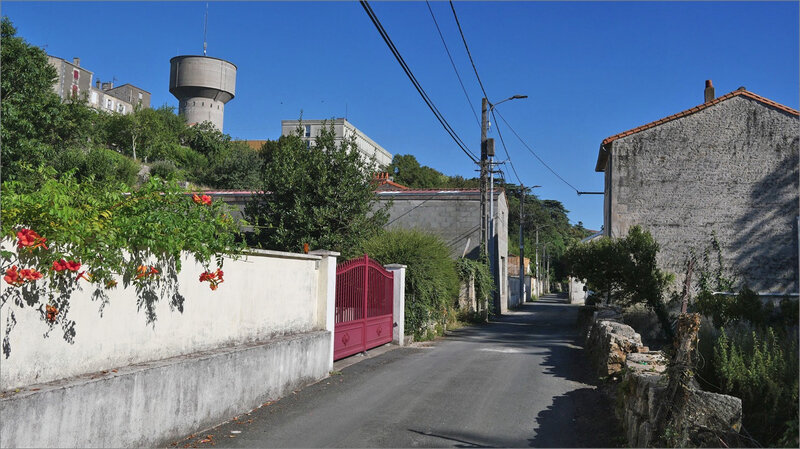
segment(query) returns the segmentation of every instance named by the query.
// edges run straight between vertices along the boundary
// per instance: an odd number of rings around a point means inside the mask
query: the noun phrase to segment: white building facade
[[[300,131],[301,138],[307,142],[309,146],[313,146],[314,139],[319,135],[323,127],[333,127],[336,144],[340,144],[345,139],[354,138],[357,147],[360,153],[368,160],[374,157],[375,161],[379,167],[388,166],[392,160],[392,154],[375,142],[345,119],[343,118],[336,118],[328,120],[282,120],[281,124],[282,126],[281,134],[285,136],[295,134]]]

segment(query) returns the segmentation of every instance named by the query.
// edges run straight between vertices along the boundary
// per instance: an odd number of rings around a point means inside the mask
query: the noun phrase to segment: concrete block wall
[[[474,259],[478,257],[480,249],[480,193],[476,190],[461,191],[457,190],[432,190],[428,191],[386,191],[378,192],[378,208],[390,203],[388,229],[415,229],[433,234],[442,238],[450,248],[451,255],[454,259],[464,255]],[[496,311],[502,313],[508,310],[508,209],[505,192],[496,190],[494,202],[494,234],[491,241],[496,250],[493,259],[495,274],[497,297],[494,306]]]
[[[797,220],[800,202],[799,171],[798,117],[743,96],[736,96],[682,118],[618,139],[612,143],[606,171],[606,231],[613,237],[624,236],[630,227],[638,224],[649,230],[661,246],[658,264],[678,275],[677,286],[682,280],[689,249],[700,251],[709,245],[714,231],[722,247],[724,263],[740,281],[755,290],[779,293],[798,291],[798,237]]]

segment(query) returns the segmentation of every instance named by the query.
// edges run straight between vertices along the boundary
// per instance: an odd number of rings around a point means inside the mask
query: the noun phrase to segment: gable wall
[[[687,257],[691,248],[700,253],[708,246],[715,231],[722,247],[724,263],[741,282],[758,291],[797,292],[798,250],[797,220],[799,199],[798,188],[798,118],[741,96],[735,97],[688,116],[614,141],[606,172],[607,180],[606,227],[612,237],[624,236],[631,225],[639,224],[649,229],[661,246],[659,264],[677,274],[678,282],[682,282]]]

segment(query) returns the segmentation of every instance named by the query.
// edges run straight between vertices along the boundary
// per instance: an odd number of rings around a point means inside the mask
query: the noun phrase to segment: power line
[[[450,6],[462,40],[476,77],[485,98],[489,98],[486,92],[473,59],[466,40],[452,0],[450,0]],[[519,184],[521,184],[521,181],[512,161],[499,128],[496,126],[496,129],[510,166]],[[490,106],[490,112],[495,123],[497,126],[497,123],[493,107]]]
[[[485,98],[489,98],[488,97],[478,73],[477,69],[468,46],[462,29],[455,9],[452,0],[450,0],[450,6],[452,11],[460,34],[465,48],[477,79]]]
[[[518,174],[514,166],[501,133],[498,125],[497,127],[497,122],[495,121],[495,126],[503,148],[508,160],[508,162],[520,186],[522,183]],[[494,109],[490,112],[492,113],[493,121],[496,120],[494,114]]]
[[[361,0],[361,4],[389,48],[420,95],[450,136],[461,149],[472,161],[477,163],[478,159],[468,148],[452,127],[446,120],[433,103],[416,78],[402,57],[394,44],[367,1]]]
[[[559,179],[578,193],[580,192],[579,190],[567,181],[546,163],[545,163],[543,159],[536,154],[533,150],[520,136],[510,125],[498,111],[498,114],[503,121],[506,125],[511,131],[537,160],[543,165]]]
[[[431,7],[429,2],[426,0],[426,3],[441,40],[445,49],[454,71],[461,86],[463,92],[472,111],[478,125],[480,128],[480,120],[477,115],[476,111],[473,104],[471,102],[468,94],[458,71],[448,47],[446,43],[440,28]]]

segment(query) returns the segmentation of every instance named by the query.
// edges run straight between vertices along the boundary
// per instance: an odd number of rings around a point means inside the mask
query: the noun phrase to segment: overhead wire
[[[367,1],[361,0],[360,3],[400,65],[410,80],[429,108],[434,114],[445,130],[460,148],[473,162],[477,163],[478,159],[472,151],[471,151],[436,107],[410,69],[391,39],[378,18]]]
[[[452,66],[466,99],[474,116],[479,127],[480,127],[480,120],[467,92],[462,80],[442,33],[429,2],[426,0],[426,3],[441,40]]]
[[[450,6],[464,46],[471,64],[479,85],[484,96],[488,100],[489,97],[485,89],[476,67],[475,63],[468,45],[456,11],[452,0],[450,0]],[[503,148],[508,160],[508,162],[519,184],[522,184],[521,180],[514,166],[499,128],[496,126],[497,132]],[[494,109],[490,105],[490,112],[495,123],[497,125]]]
[[[552,173],[559,179],[567,185],[578,193],[580,192],[577,188],[567,181],[553,169],[539,156],[533,150],[511,126],[499,112],[497,113],[508,128],[520,141],[527,150],[543,165]]]

